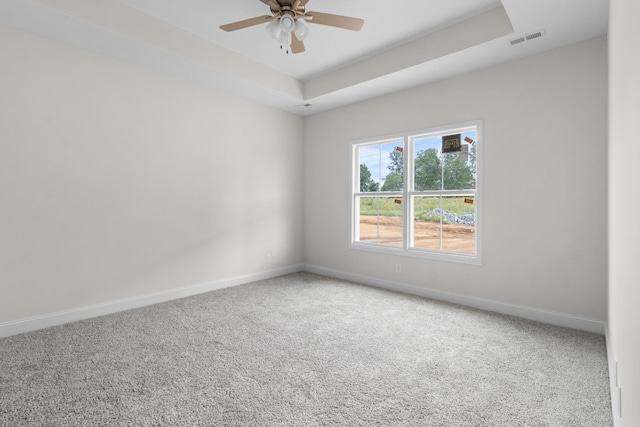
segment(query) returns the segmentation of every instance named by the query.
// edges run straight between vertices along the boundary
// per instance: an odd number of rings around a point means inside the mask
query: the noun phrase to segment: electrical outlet
[[[266,254],[265,260],[265,264],[266,262],[267,264],[271,263],[272,259],[272,258],[271,254]]]
[[[400,263],[396,263],[395,266],[395,272],[399,274],[402,272],[402,267]]]

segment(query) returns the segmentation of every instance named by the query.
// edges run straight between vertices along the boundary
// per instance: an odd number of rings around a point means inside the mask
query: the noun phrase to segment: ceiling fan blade
[[[311,18],[307,22],[315,24],[319,24],[357,31],[361,29],[364,23],[364,19],[355,18],[339,15],[317,12],[309,12],[304,15]]]
[[[305,47],[303,42],[297,38],[296,34],[293,31],[291,34],[291,52],[294,54],[301,53],[305,51]]]
[[[220,26],[221,29],[229,32],[269,22],[275,19],[275,16],[269,15],[261,16],[224,25]]]

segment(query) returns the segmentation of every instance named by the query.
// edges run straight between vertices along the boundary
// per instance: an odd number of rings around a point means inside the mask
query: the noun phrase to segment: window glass
[[[360,192],[395,191],[403,191],[403,148],[404,140],[366,145],[358,148],[360,183]]]
[[[429,197],[423,197],[419,196],[414,198],[414,217],[413,244],[414,248],[441,250],[442,246],[441,241],[441,196]]]
[[[442,154],[443,173],[443,189],[448,190],[458,190],[475,189],[476,184],[475,171],[475,143],[477,132],[468,132],[460,135],[461,142],[460,151],[456,152]]]
[[[473,196],[464,196],[460,197],[443,197],[441,214],[442,224],[442,251],[472,254],[475,252],[475,214],[474,203],[475,201]]]
[[[359,230],[358,241],[401,247],[403,244],[403,222],[402,197],[359,197]]]
[[[432,137],[430,138],[424,138],[416,140],[414,144],[414,186],[416,191],[435,190],[440,190],[442,187],[442,166],[440,146],[441,146],[441,137]]]

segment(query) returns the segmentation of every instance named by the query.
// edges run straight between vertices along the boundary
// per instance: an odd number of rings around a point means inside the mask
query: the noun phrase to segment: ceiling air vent
[[[541,30],[529,34],[512,39],[508,40],[509,45],[512,46],[536,39],[545,36],[546,34],[545,30]]]
[[[539,31],[528,35],[525,37],[527,41],[537,38],[542,37],[543,35],[542,31]]]

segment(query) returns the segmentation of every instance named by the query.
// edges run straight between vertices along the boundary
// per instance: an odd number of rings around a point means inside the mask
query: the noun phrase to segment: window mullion
[[[409,196],[410,188],[412,188],[413,183],[412,170],[412,163],[410,154],[412,151],[409,137],[405,136],[403,139],[403,190],[403,246],[404,250],[408,250],[411,244],[413,237],[413,221],[411,213],[413,210],[413,202]]]

